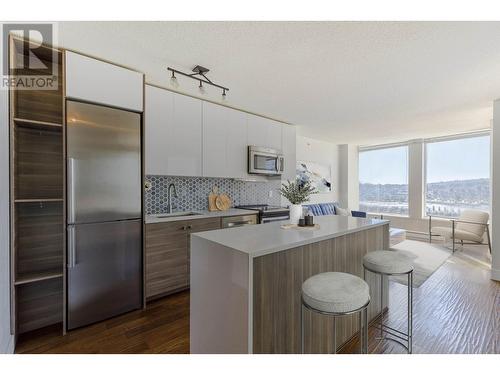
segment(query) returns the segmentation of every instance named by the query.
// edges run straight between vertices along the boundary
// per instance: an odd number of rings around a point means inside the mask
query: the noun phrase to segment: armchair
[[[459,240],[463,246],[465,240],[469,244],[479,245],[483,243],[483,237],[486,230],[489,250],[491,254],[491,243],[488,220],[490,215],[486,212],[474,210],[464,210],[458,219],[449,219],[452,227],[432,227],[432,217],[429,215],[429,242],[432,242],[432,236],[442,236],[446,239],[452,239],[452,249],[455,253],[455,248],[456,240]]]

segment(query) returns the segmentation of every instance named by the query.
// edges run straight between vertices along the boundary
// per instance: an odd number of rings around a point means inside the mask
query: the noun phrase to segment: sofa
[[[330,203],[323,203],[304,205],[304,208],[306,208],[310,214],[314,216],[337,215],[347,215],[349,211],[346,209],[341,209],[337,202],[332,202]],[[359,217],[366,218],[368,213],[361,211],[350,210],[350,215],[354,217]]]

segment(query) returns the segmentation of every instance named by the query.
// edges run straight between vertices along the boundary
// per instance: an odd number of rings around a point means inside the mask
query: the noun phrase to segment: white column
[[[341,207],[356,210],[359,208],[359,173],[358,169],[359,159],[358,146],[356,145],[342,144],[344,145],[339,145],[339,202]]]
[[[492,265],[491,278],[500,281],[500,99],[494,100],[493,113],[492,146],[492,155],[491,159],[492,167],[491,169],[492,173],[492,181],[491,185],[492,189],[492,199],[491,208],[492,216],[491,221],[492,251]]]
[[[414,140],[409,142],[408,153],[408,177],[409,189],[408,194],[409,214],[409,218],[420,220],[424,215],[424,195],[425,191],[424,184],[425,183],[424,178],[425,174],[424,170],[425,166],[424,159],[424,149],[423,140]]]

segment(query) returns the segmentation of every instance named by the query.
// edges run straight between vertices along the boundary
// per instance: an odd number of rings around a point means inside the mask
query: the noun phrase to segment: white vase
[[[303,209],[301,204],[292,204],[290,207],[290,223],[293,224],[298,224],[300,218],[302,217]]]

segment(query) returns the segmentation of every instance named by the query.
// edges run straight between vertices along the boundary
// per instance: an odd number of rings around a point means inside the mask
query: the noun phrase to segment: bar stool
[[[336,343],[335,318],[339,316],[349,315],[359,312],[360,340],[361,353],[368,353],[368,314],[367,309],[370,302],[369,287],[367,283],[359,277],[350,274],[338,272],[327,272],[315,275],[307,279],[302,285],[301,326],[301,353],[304,353],[304,308],[313,312],[334,317],[334,354],[337,350]]]
[[[404,347],[410,355],[412,352],[412,333],[413,287],[413,266],[410,260],[405,256],[394,251],[380,250],[367,253],[363,258],[364,278],[366,280],[366,270],[380,275],[381,285],[380,294],[381,306],[380,325],[377,327],[381,330],[379,339],[389,339],[398,343]],[[383,284],[384,276],[391,276],[394,275],[407,275],[408,279],[408,296],[407,329],[406,333],[384,324],[383,321],[384,314],[383,307]],[[385,332],[386,336],[382,337]],[[392,337],[387,337],[388,334]]]

